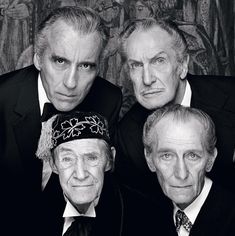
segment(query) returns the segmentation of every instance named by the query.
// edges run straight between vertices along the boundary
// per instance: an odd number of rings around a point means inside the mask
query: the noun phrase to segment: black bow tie
[[[45,103],[43,108],[43,112],[41,118],[41,122],[47,121],[49,119],[53,116],[57,114],[62,113],[57,110],[56,109],[53,105],[52,103]]]
[[[75,219],[74,221],[65,233],[64,236],[89,236],[91,232],[92,228],[92,223],[94,219],[91,217],[75,217]]]

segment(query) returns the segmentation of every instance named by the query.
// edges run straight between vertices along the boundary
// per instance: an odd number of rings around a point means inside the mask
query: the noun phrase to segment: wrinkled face
[[[163,118],[155,127],[156,136],[153,137],[155,143],[152,153],[146,159],[150,169],[157,174],[158,180],[165,195],[178,205],[182,209],[183,209],[193,202],[195,198],[199,195],[203,187],[206,172],[210,171],[213,165],[217,153],[215,149],[214,155],[208,154],[203,144],[204,140],[203,130],[203,126],[195,119],[183,123],[180,121],[173,121],[172,118]]]
[[[54,162],[52,166],[54,170],[59,176],[60,183],[64,193],[71,203],[79,209],[85,205],[89,204],[99,198],[102,190],[104,178],[104,172],[111,168],[110,162],[107,157],[105,142],[99,139],[81,139],[79,140],[75,140],[60,144],[54,151]]]
[[[176,58],[176,53],[172,46],[172,37],[165,31],[156,26],[155,26],[145,31],[137,30],[130,35],[126,42],[126,53],[129,70],[130,78],[133,84],[135,95],[139,103],[147,109],[155,109],[169,103],[179,103],[182,101],[185,89],[185,81],[184,79],[187,73],[187,68],[188,62],[186,61],[180,65]]]
[[[41,57],[35,53],[34,58],[34,64],[40,72],[42,82],[48,98],[59,111],[70,111],[83,101],[90,89],[97,74],[98,63],[101,47],[101,43],[97,32],[85,35],[75,30],[61,20],[53,25],[47,36],[48,45]]]

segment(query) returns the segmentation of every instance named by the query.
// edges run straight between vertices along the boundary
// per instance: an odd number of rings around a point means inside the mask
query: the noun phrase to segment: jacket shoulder
[[[5,100],[9,101],[11,99],[16,98],[19,93],[21,88],[23,84],[27,84],[31,81],[34,83],[36,80],[33,79],[37,78],[38,72],[36,68],[33,65],[28,67],[7,73],[0,76],[0,103],[5,102]]]
[[[214,85],[222,89],[229,89],[232,87],[230,86],[235,87],[235,77],[233,76],[212,75],[196,75],[188,74],[187,77],[187,79],[191,85],[202,85],[203,83],[204,87],[207,83],[210,87],[210,85]]]

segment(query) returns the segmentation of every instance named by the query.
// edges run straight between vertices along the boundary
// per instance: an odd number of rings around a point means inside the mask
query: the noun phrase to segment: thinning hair
[[[191,119],[195,119],[200,122],[203,128],[203,132],[204,140],[201,140],[205,146],[206,150],[209,154],[213,154],[215,149],[216,141],[215,126],[212,120],[209,115],[202,111],[202,110],[189,107],[185,107],[176,103],[175,105],[171,105],[165,106],[154,111],[147,119],[144,125],[143,132],[143,141],[147,154],[152,154],[153,145],[156,145],[156,143],[153,144],[154,140],[153,139],[154,136],[156,139],[156,135],[152,135],[157,132],[156,126],[159,121],[167,117],[172,117],[172,121],[187,122],[191,120]],[[154,141],[157,142],[157,140]]]
[[[74,30],[85,35],[96,32],[99,34],[101,42],[102,49],[104,48],[107,42],[108,35],[107,34],[106,29],[100,16],[93,10],[87,7],[78,7],[68,6],[54,9],[41,23],[38,28],[36,35],[34,49],[34,53],[36,53],[40,56],[42,56],[44,52],[48,45],[47,36],[53,25],[55,23],[59,21],[63,21],[67,24],[73,26]]]
[[[126,52],[127,52],[126,48],[127,40],[130,36],[133,33],[137,31],[146,31],[150,30],[154,27],[158,27],[161,29],[166,31],[172,38],[172,47],[173,49],[176,53],[176,58],[179,63],[182,63],[188,56],[188,52],[187,43],[183,34],[178,28],[176,24],[174,22],[167,19],[157,19],[153,17],[149,17],[151,18],[136,19],[131,21],[126,25],[124,29],[120,35],[119,41],[120,45],[120,51],[123,57],[125,61],[126,57]]]

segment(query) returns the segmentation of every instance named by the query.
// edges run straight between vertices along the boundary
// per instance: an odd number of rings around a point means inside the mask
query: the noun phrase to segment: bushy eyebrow
[[[148,60],[152,61],[156,60],[158,57],[163,56],[167,56],[167,53],[165,51],[161,51],[156,54],[151,58]],[[129,60],[128,58],[128,63],[140,63],[140,64],[144,62],[140,61],[130,58]]]
[[[65,62],[69,62],[69,60],[61,56],[60,56],[53,54],[51,55],[51,59],[55,61],[59,59],[61,59],[65,61]]]
[[[67,63],[68,63],[71,61],[66,58],[65,57],[54,54],[52,54],[51,57],[52,60],[55,61],[59,59],[63,60]],[[79,66],[86,64],[87,64],[92,67],[97,67],[97,63],[96,63],[92,61],[82,61],[78,63],[78,67]]]

